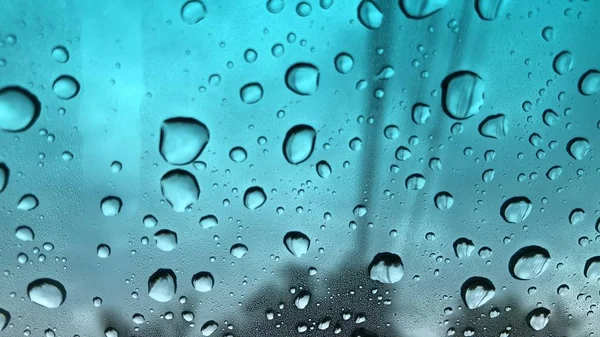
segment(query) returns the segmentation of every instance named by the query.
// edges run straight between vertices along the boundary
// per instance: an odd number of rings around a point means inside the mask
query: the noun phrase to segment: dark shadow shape
[[[550,256],[549,252],[545,248],[538,246],[533,245],[531,246],[527,246],[520,249],[515,252],[510,259],[508,265],[509,271],[512,277],[518,280],[528,281],[530,279],[523,279],[518,277],[515,273],[515,267],[517,262],[522,258],[530,258],[538,254],[540,254],[549,260]]]

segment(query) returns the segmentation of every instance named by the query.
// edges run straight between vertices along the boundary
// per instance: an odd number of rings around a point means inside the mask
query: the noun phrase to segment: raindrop
[[[133,322],[138,325],[143,324],[145,321],[145,317],[141,314],[137,313],[132,316],[132,318]]]
[[[557,294],[561,296],[564,296],[568,294],[569,290],[569,286],[565,284],[561,284],[557,289]]]
[[[320,7],[323,9],[329,9],[333,4],[334,0],[320,0]]]
[[[475,309],[482,306],[494,297],[495,293],[495,288],[492,282],[488,279],[480,277],[472,277],[466,281],[463,285],[461,290],[463,299],[465,303],[469,309]]]
[[[382,23],[383,18],[383,14],[376,4],[370,0],[362,0],[358,7],[358,19],[366,28],[371,29],[375,29],[380,27]]]
[[[509,223],[519,223],[525,220],[529,215],[533,207],[531,202],[528,198],[521,196],[516,197],[512,197],[505,201],[501,207],[501,214],[504,220]]]
[[[301,257],[302,255],[306,254],[310,246],[310,239],[303,233],[297,231],[293,231],[285,234],[283,242],[288,251],[292,254],[297,257]]]
[[[554,180],[558,179],[561,175],[563,171],[563,170],[561,166],[553,166],[547,171],[546,175],[549,180]]]
[[[436,206],[439,210],[447,210],[451,208],[454,202],[454,200],[453,196],[449,193],[444,191],[445,192],[440,192],[434,197],[434,201]]]
[[[389,125],[384,128],[384,135],[386,138],[391,140],[396,139],[399,137],[400,133],[398,126],[394,125]]]
[[[174,273],[171,269],[159,269],[149,277],[148,282],[148,295],[155,300],[159,302],[166,302],[171,300],[175,296],[176,290],[176,277]]]
[[[0,308],[0,331],[3,331],[10,322],[11,316],[9,312],[5,310]]]
[[[258,186],[254,186],[247,189],[244,195],[244,200],[243,202],[245,207],[251,210],[254,210],[262,206],[266,202],[267,198],[266,194],[262,188]]]
[[[62,63],[66,63],[69,59],[69,53],[67,49],[63,46],[57,46],[53,48],[52,52],[52,56],[56,62]]]
[[[217,224],[218,226],[218,220],[216,216],[212,215],[205,215],[207,216],[203,216],[199,221],[200,226],[204,229],[208,229],[216,226]]]
[[[183,212],[190,206],[198,200],[200,192],[200,188],[196,179],[192,174],[184,170],[177,169],[167,172],[161,179],[161,190],[163,195],[172,207],[175,212]]]
[[[119,197],[113,196],[107,196],[101,200],[100,207],[103,214],[103,215],[108,217],[111,216],[115,216],[119,214],[121,210],[122,206],[122,201]]]
[[[412,155],[411,151],[407,148],[403,146],[399,146],[401,147],[398,147],[395,153],[395,158],[400,161],[405,161],[409,159]]]
[[[55,280],[47,278],[41,278],[43,279],[38,279],[30,283],[27,288],[28,295],[31,301],[47,308],[57,308],[65,301],[67,294],[63,285],[59,282]]]
[[[555,56],[553,63],[553,68],[555,72],[559,75],[564,75],[572,71],[573,63],[572,54],[568,51],[563,51],[561,52]]]
[[[422,103],[416,103],[412,108],[412,119],[414,123],[418,125],[422,125],[425,124],[430,117],[431,115],[431,110],[430,106]]]
[[[237,243],[239,244],[234,244],[230,249],[230,254],[235,257],[237,258],[241,258],[247,254],[248,250],[247,246],[243,245],[245,244]]]
[[[590,144],[588,140],[581,137],[577,137],[570,140],[567,145],[567,150],[570,156],[577,160],[582,160],[588,153],[590,148]]]
[[[0,193],[4,191],[8,184],[9,179],[10,175],[10,170],[6,164],[1,162],[0,163]]]
[[[247,154],[246,150],[242,147],[237,147],[231,148],[229,155],[231,160],[237,163],[239,163],[244,162],[247,158]]]
[[[117,173],[121,171],[123,167],[122,163],[118,161],[113,161],[111,164],[110,168],[112,173]]]
[[[545,110],[542,117],[544,124],[548,125],[546,126],[551,126],[555,124],[558,119],[558,117],[557,113],[550,109],[546,109],[548,110]]]
[[[182,317],[186,322],[190,322],[194,320],[195,317],[193,313],[189,311],[185,311],[183,312],[182,313]]]
[[[97,246],[97,256],[100,258],[107,258],[110,256],[111,252],[111,250],[109,246],[105,244],[101,244]]]
[[[252,82],[254,83],[249,83],[243,86],[240,90],[240,97],[243,102],[247,104],[254,104],[260,101],[263,97],[263,89],[261,85],[256,82]]]
[[[413,174],[409,176],[408,176],[405,181],[405,185],[406,189],[411,190],[421,190],[424,186],[426,182],[425,177],[420,174]]]
[[[196,24],[205,18],[207,14],[207,10],[203,2],[198,0],[187,1],[182,7],[181,12],[181,17],[184,22],[190,25]]]
[[[354,65],[354,61],[352,56],[350,54],[346,53],[341,53],[336,56],[334,61],[336,70],[340,73],[342,74],[346,74],[352,70]]]
[[[386,284],[396,283],[401,280],[404,274],[404,267],[400,257],[396,254],[385,252],[375,255],[369,267],[369,274],[371,279]]]
[[[0,129],[11,132],[18,132],[27,130],[30,126],[34,124],[40,114],[41,104],[37,97],[27,90],[20,87],[13,86],[0,89]]]
[[[542,36],[545,41],[549,42],[553,40],[554,35],[554,31],[553,27],[549,26],[547,26],[542,29]]]
[[[476,10],[479,15],[481,19],[490,21],[495,19],[502,15],[506,11],[506,7],[508,7],[510,0],[477,0],[475,6],[476,6]]]
[[[537,331],[542,330],[546,326],[549,321],[550,310],[545,308],[541,307],[533,310],[527,315],[527,319],[531,328]]]
[[[459,71],[447,76],[442,85],[443,89],[443,105],[446,112],[450,117],[461,120],[466,119],[478,113],[484,102],[484,96],[485,82],[475,73],[468,71]]]
[[[355,137],[351,139],[349,143],[349,146],[352,151],[360,151],[362,148],[362,141],[360,138],[356,137]]]
[[[491,182],[494,178],[495,174],[495,170],[493,169],[488,169],[484,171],[482,175],[482,180],[487,183]]]
[[[297,63],[288,68],[285,77],[286,85],[290,90],[299,95],[312,95],[318,90],[320,73],[317,67],[312,64],[306,63]]]
[[[176,117],[164,120],[161,126],[160,137],[159,150],[164,160],[173,165],[185,165],[190,163],[200,156],[210,139],[209,131],[205,125],[199,121],[193,118],[183,117]]]
[[[201,334],[206,337],[207,336],[209,336],[218,329],[218,324],[214,321],[211,320],[211,321],[206,322],[201,328]]]
[[[166,252],[171,251],[176,248],[178,242],[176,233],[170,230],[165,229],[157,232],[154,235],[155,242],[157,247],[161,250]]]
[[[80,85],[78,81],[74,77],[67,75],[60,75],[54,82],[52,88],[57,97],[61,99],[68,100],[73,98],[79,93],[80,89]]]
[[[400,5],[402,10],[406,16],[412,19],[421,19],[433,14],[447,5],[448,0],[401,0]]]
[[[594,70],[589,70],[581,76],[578,84],[580,93],[583,95],[592,95],[600,92],[600,71]]]
[[[247,49],[244,54],[244,59],[249,63],[254,63],[257,59],[258,56],[256,51],[253,49]]]
[[[35,237],[33,230],[30,227],[26,226],[19,226],[15,231],[15,235],[19,240],[24,241],[33,241]]]
[[[105,329],[104,332],[105,337],[119,337],[118,331],[114,328],[113,327],[109,327]]]
[[[569,216],[569,221],[571,225],[576,225],[582,222],[585,218],[585,212],[583,209],[579,208],[572,210]]]
[[[596,280],[600,279],[600,256],[596,256],[587,260],[585,264],[584,271],[584,276],[587,278],[591,279]]]
[[[323,161],[319,161],[316,165],[316,169],[319,176],[324,179],[330,176],[332,172],[331,167],[326,161],[322,160]]]
[[[287,161],[291,164],[297,165],[307,160],[313,152],[316,139],[316,132],[314,128],[308,125],[301,125],[303,124],[292,127],[286,134],[283,144],[283,154]]]
[[[511,258],[509,262],[509,268],[512,276],[521,280],[529,280],[540,276],[548,266],[550,261],[550,254],[546,249],[538,246],[528,246],[518,250]]]
[[[211,273],[204,271],[202,272],[196,273],[192,278],[192,284],[195,290],[201,292],[206,292],[211,291],[214,285],[214,278]]]
[[[305,2],[301,2],[297,5],[296,9],[296,13],[301,17],[306,17],[310,15],[312,11],[312,9],[311,5]]]
[[[301,290],[297,295],[294,301],[295,306],[299,309],[305,309],[309,303],[310,299],[310,293],[305,290]]]
[[[38,207],[39,203],[39,202],[36,196],[32,194],[27,194],[23,196],[22,196],[19,202],[18,201],[17,209],[24,211],[29,211],[34,209]]]
[[[468,258],[471,255],[475,248],[474,243],[470,240],[466,238],[460,238],[455,241],[453,245],[455,253],[456,256],[460,259]]]
[[[270,13],[274,14],[278,14],[279,13],[283,10],[284,6],[284,1],[282,0],[268,0],[266,4],[267,9]]]
[[[504,114],[499,114],[490,116],[484,119],[479,126],[479,131],[481,135],[485,137],[498,139],[503,138],[507,135],[508,131],[508,121]]]

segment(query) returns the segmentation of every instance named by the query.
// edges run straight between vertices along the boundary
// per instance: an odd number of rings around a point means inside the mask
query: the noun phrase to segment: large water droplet
[[[589,70],[581,76],[580,80],[578,85],[580,93],[584,95],[592,95],[600,92],[600,71],[594,70]]]
[[[547,26],[542,29],[542,36],[545,41],[549,42],[553,40],[554,35],[554,31],[553,27],[549,26]]]
[[[187,1],[182,7],[181,10],[181,17],[184,22],[190,25],[196,24],[205,18],[207,14],[207,10],[203,2],[198,0]]]
[[[161,250],[166,252],[171,251],[176,248],[177,244],[177,234],[170,230],[165,229],[157,232],[154,235],[155,242],[157,247]]]
[[[362,0],[358,7],[357,11],[359,20],[366,28],[373,29],[379,28],[381,26],[383,18],[383,14],[376,4],[370,0]]]
[[[571,225],[576,225],[582,222],[585,218],[585,212],[584,210],[580,208],[575,208],[577,209],[572,210],[570,214],[569,215],[569,221]]]
[[[268,0],[266,4],[267,9],[270,13],[274,14],[278,14],[279,13],[283,10],[284,6],[284,1],[282,0]]]
[[[39,202],[36,196],[32,194],[27,194],[23,196],[22,196],[19,202],[18,201],[17,209],[24,211],[29,211],[35,209],[39,204]]]
[[[147,228],[151,228],[155,227],[158,223],[158,221],[155,216],[148,214],[150,215],[146,215],[143,219],[143,225]]]
[[[421,19],[433,14],[447,5],[448,0],[401,0],[400,5],[402,10],[406,16],[412,19]]]
[[[10,170],[6,164],[1,162],[0,163],[0,193],[4,191],[8,184],[9,179],[10,175]]]
[[[214,321],[211,320],[203,324],[203,325],[201,328],[201,334],[206,337],[209,336],[218,329],[218,324]]]
[[[474,277],[467,280],[463,285],[461,290],[462,294],[463,300],[469,309],[475,309],[482,306],[494,297],[495,293],[495,288],[492,282],[488,279],[481,277]]]
[[[247,154],[246,150],[242,147],[237,147],[231,148],[229,155],[230,159],[235,162],[238,163],[244,162],[247,158]]]
[[[369,266],[369,275],[372,280],[387,284],[395,283],[401,280],[404,274],[404,267],[399,255],[387,252],[376,254]]]
[[[209,141],[210,137],[209,131],[205,125],[199,121],[193,118],[183,117],[175,117],[163,121],[161,128],[159,150],[163,158],[169,163],[175,165],[185,165],[191,163],[199,157]]]
[[[481,19],[490,21],[495,19],[503,14],[508,6],[510,0],[477,0],[475,6],[476,6],[476,10]]]
[[[284,237],[283,242],[288,251],[297,257],[301,257],[302,255],[306,254],[310,246],[310,239],[303,233],[297,231],[287,232]]]
[[[413,174],[409,176],[408,176],[405,181],[405,185],[406,189],[411,190],[421,190],[424,186],[426,182],[425,178],[423,175],[419,174]]]
[[[305,309],[309,303],[310,299],[310,293],[306,290],[301,290],[297,295],[294,301],[295,306],[299,309]]]
[[[107,258],[110,256],[111,252],[111,250],[109,246],[105,244],[101,244],[97,246],[97,256],[100,258]]]
[[[192,174],[184,170],[177,169],[167,172],[161,179],[161,190],[163,195],[172,207],[175,212],[183,212],[190,206],[198,200],[200,192],[200,188],[196,179]]]
[[[340,73],[342,74],[346,74],[352,70],[354,65],[354,61],[352,56],[350,54],[346,53],[341,53],[336,56],[334,61],[336,70]]]
[[[288,88],[295,93],[299,95],[312,95],[318,90],[320,73],[317,67],[312,64],[306,63],[298,63],[291,66],[287,71],[285,77],[285,81]]]
[[[401,146],[397,148],[395,152],[395,158],[400,161],[404,161],[408,160],[412,156],[412,152],[407,148],[403,146]]]
[[[5,310],[0,308],[0,331],[4,330],[6,327],[10,322],[11,316],[9,312]]]
[[[412,119],[414,123],[418,125],[422,125],[425,124],[430,117],[431,115],[431,110],[430,106],[422,103],[416,103],[412,108]]]
[[[243,244],[239,243],[238,244],[234,244],[230,249],[230,254],[235,257],[237,258],[241,258],[247,254],[248,250],[247,246]]]
[[[283,144],[283,150],[284,156],[289,163],[294,165],[299,164],[307,160],[313,152],[316,139],[316,132],[314,128],[308,125],[296,125],[287,132]]]
[[[326,161],[322,160],[323,161],[319,161],[316,165],[316,169],[319,176],[324,179],[330,176],[332,172],[331,167]]]
[[[485,82],[475,73],[468,71],[459,71],[447,76],[442,83],[443,91],[442,97],[444,109],[449,116],[458,120],[466,119],[478,113],[484,102],[484,96]]]
[[[122,206],[122,202],[120,198],[115,196],[107,196],[101,200],[100,207],[103,214],[103,215],[108,217],[111,216],[115,216],[120,213]]]
[[[541,330],[546,326],[549,321],[549,317],[551,312],[547,309],[542,307],[541,308],[537,308],[531,311],[528,315],[527,319],[529,324],[531,328],[537,331]]]
[[[208,229],[216,226],[217,224],[218,226],[218,220],[216,216],[212,215],[205,215],[207,216],[203,216],[199,221],[200,226],[204,229]]]
[[[67,294],[63,285],[59,282],[55,280],[47,278],[42,278],[34,281],[29,284],[27,290],[28,295],[31,301],[47,308],[57,308],[65,301]]]
[[[62,63],[66,63],[69,59],[69,53],[65,46],[57,46],[53,48],[52,52],[52,56],[56,62]]]
[[[440,192],[434,197],[434,201],[436,206],[439,210],[447,210],[451,208],[454,202],[454,198],[450,193],[443,191],[445,192]]]
[[[508,121],[504,114],[499,114],[490,116],[483,120],[479,126],[479,131],[481,135],[485,137],[498,139],[502,138],[506,136],[508,132]]]
[[[67,75],[60,75],[54,82],[52,87],[54,92],[56,96],[62,99],[67,100],[74,98],[78,94],[80,90],[80,85],[78,81],[74,77]]]
[[[556,55],[554,59],[553,64],[553,68],[555,72],[559,75],[564,75],[568,73],[572,70],[573,64],[572,54],[568,51],[563,51]]]
[[[26,241],[33,241],[35,237],[33,230],[30,227],[26,226],[19,226],[15,231],[15,235],[19,240]]]
[[[504,220],[509,223],[519,223],[525,220],[529,215],[533,207],[531,202],[528,198],[521,196],[516,197],[512,197],[505,201],[501,207],[501,214]]]
[[[561,166],[553,166],[547,171],[546,175],[549,180],[554,180],[558,179],[561,175],[563,171],[563,170]]]
[[[590,149],[590,145],[589,141],[585,138],[577,137],[570,140],[567,145],[567,151],[574,159],[578,160],[582,160],[586,156]]]
[[[149,277],[148,282],[148,295],[155,300],[159,302],[166,302],[171,300],[174,296],[176,292],[176,277],[174,273],[171,269],[159,269]]]
[[[214,285],[214,278],[211,273],[204,271],[202,272],[196,273],[192,278],[192,284],[195,290],[201,292],[206,292],[211,291]]]
[[[254,186],[247,189],[244,195],[244,206],[250,210],[254,210],[262,206],[266,201],[267,197],[264,191],[260,186]]]
[[[454,247],[455,255],[460,259],[468,258],[471,255],[475,248],[473,241],[470,240],[466,238],[459,238],[454,242],[453,247]]]
[[[584,271],[584,275],[585,277],[596,281],[600,279],[600,256],[596,256],[587,260],[585,264]]]
[[[252,82],[254,83],[249,83],[243,86],[240,90],[240,97],[243,102],[247,104],[254,104],[258,102],[262,99],[263,95],[263,89],[261,85],[256,82]]]
[[[39,116],[41,107],[40,101],[32,93],[25,89],[20,87],[13,86],[0,89],[0,129],[6,131],[15,132],[24,131],[34,124]]]
[[[518,250],[511,258],[509,262],[509,268],[512,276],[521,280],[529,280],[540,276],[548,266],[550,261],[550,254],[546,249],[538,246],[528,246]]]

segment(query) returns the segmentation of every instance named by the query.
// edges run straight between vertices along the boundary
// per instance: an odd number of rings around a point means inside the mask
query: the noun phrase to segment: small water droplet
[[[349,54],[345,52],[341,53],[336,56],[334,61],[335,67],[338,72],[342,74],[346,74],[348,73],[353,69],[354,65],[354,60],[352,56]]]
[[[288,68],[285,77],[285,81],[288,88],[296,94],[305,96],[314,94],[318,90],[320,73],[317,67],[308,63],[297,63]]]
[[[326,161],[322,160],[323,161],[319,161],[316,165],[316,169],[319,176],[324,179],[328,178],[330,176],[332,172],[331,167]]]
[[[80,89],[80,85],[78,81],[73,77],[69,75],[60,75],[54,82],[52,88],[57,97],[61,99],[68,100],[74,98],[79,93]]]
[[[218,220],[216,216],[212,215],[205,215],[207,216],[203,216],[199,221],[200,226],[204,229],[208,229],[214,227],[218,225]]]
[[[572,71],[573,65],[573,59],[572,54],[568,51],[563,51],[555,56],[553,63],[553,68],[555,72],[559,75],[564,75]]]
[[[267,197],[264,191],[261,187],[257,186],[249,187],[244,194],[244,206],[250,210],[254,210],[260,207],[267,201]]]
[[[554,35],[554,31],[553,27],[549,26],[547,26],[542,29],[542,36],[545,41],[549,42],[553,40]]]
[[[110,217],[111,216],[115,216],[119,214],[121,210],[122,206],[122,201],[119,197],[113,196],[107,196],[101,200],[100,207],[102,212],[104,216]]]
[[[284,1],[282,0],[268,0],[266,4],[267,9],[270,13],[274,14],[278,14],[279,13],[283,10],[284,6]]]
[[[235,257],[237,258],[241,258],[247,254],[248,250],[247,246],[243,244],[239,243],[238,244],[234,244],[230,249],[230,254]]]
[[[413,106],[412,111],[412,119],[414,123],[418,125],[422,125],[425,124],[430,117],[431,115],[431,110],[430,106],[422,103],[417,103]]]
[[[297,231],[293,231],[285,234],[283,242],[288,251],[292,254],[297,257],[301,257],[302,255],[306,254],[310,246],[310,239],[303,233]]]
[[[263,89],[261,85],[256,82],[252,82],[254,83],[249,83],[243,86],[240,90],[240,97],[243,102],[247,104],[254,104],[260,101],[263,97]]]
[[[111,250],[109,246],[105,244],[101,244],[97,246],[97,256],[100,258],[107,258],[110,256],[111,252]]]
[[[230,151],[229,155],[231,160],[237,163],[239,163],[244,162],[247,158],[247,154],[246,150],[242,147],[235,147],[230,150]]]
[[[63,46],[57,46],[53,48],[52,52],[52,56],[56,62],[62,63],[66,63],[69,59],[70,56],[68,50]]]

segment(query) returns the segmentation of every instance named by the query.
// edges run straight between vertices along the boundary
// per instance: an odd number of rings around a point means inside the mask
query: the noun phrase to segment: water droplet
[[[206,292],[211,291],[214,285],[214,278],[211,273],[204,271],[202,272],[196,273],[192,278],[192,284],[195,290],[201,292]]]
[[[177,169],[167,172],[161,179],[161,190],[164,197],[172,207],[175,212],[183,212],[190,206],[198,200],[200,192],[200,188],[196,179],[192,174],[184,170]]]
[[[151,228],[155,227],[158,223],[158,221],[155,216],[148,214],[150,215],[146,215],[143,219],[143,225],[147,228]]]
[[[184,22],[190,25],[196,24],[202,20],[207,16],[207,10],[203,2],[198,0],[192,0],[187,2],[182,6],[181,11],[181,17]]]
[[[109,327],[105,329],[104,332],[105,337],[119,337],[118,331],[114,328],[113,327]]]
[[[5,310],[0,308],[0,331],[3,331],[10,322],[11,316],[9,312]]]
[[[267,197],[264,191],[261,187],[257,186],[249,187],[244,194],[244,206],[250,210],[254,210],[262,206],[266,201]]]
[[[176,248],[178,242],[176,233],[170,230],[165,229],[159,231],[154,234],[154,237],[157,248],[163,251],[167,252],[171,251]]]
[[[455,241],[453,245],[455,253],[456,256],[460,259],[468,258],[471,255],[475,248],[474,243],[470,240],[466,238],[460,238]]]
[[[107,196],[101,200],[100,207],[103,214],[103,215],[108,217],[111,216],[115,216],[119,214],[121,210],[122,206],[122,201],[119,197],[113,196]]]
[[[444,109],[450,117],[461,120],[466,119],[478,113],[484,102],[484,96],[485,82],[475,73],[468,71],[460,71],[450,74],[444,81],[442,85],[443,89],[443,101]]]
[[[349,146],[352,151],[360,151],[362,148],[362,141],[360,138],[356,137],[352,139],[351,139],[349,143]]]
[[[412,111],[412,119],[414,123],[418,125],[422,125],[425,124],[430,117],[431,115],[431,110],[430,106],[422,103],[417,103],[413,106]]]
[[[244,54],[244,58],[246,62],[250,63],[254,63],[257,59],[258,55],[256,51],[253,49],[247,49]]]
[[[557,289],[557,294],[561,296],[564,296],[568,294],[569,290],[569,286],[565,284],[561,284]]]
[[[439,210],[447,210],[451,208],[454,202],[454,200],[453,196],[449,193],[444,191],[445,192],[440,192],[434,197],[434,201],[436,206]]]
[[[19,240],[26,241],[33,241],[35,237],[33,230],[30,227],[26,226],[19,226],[15,231],[15,235]]]
[[[174,273],[171,269],[159,269],[149,277],[148,282],[148,295],[155,300],[159,302],[166,302],[171,300],[175,295],[177,286],[176,285],[176,277]]]
[[[111,252],[111,250],[109,246],[105,244],[101,244],[97,246],[97,256],[100,258],[107,258],[110,256]]]
[[[60,75],[54,82],[52,88],[57,97],[61,99],[68,100],[73,98],[79,93],[80,89],[80,85],[78,81],[73,77],[69,75]]]
[[[310,293],[306,290],[301,290],[297,295],[294,301],[295,306],[299,309],[305,309],[309,303],[310,299]]]
[[[307,160],[313,152],[316,139],[316,132],[314,128],[308,125],[296,125],[287,132],[283,144],[283,154],[287,161],[291,164],[297,165]]]
[[[553,64],[553,68],[555,72],[559,75],[564,75],[572,71],[573,63],[572,54],[568,51],[563,51],[556,55],[554,59]]]
[[[369,274],[371,279],[386,284],[396,283],[401,280],[404,274],[404,267],[400,257],[396,254],[385,252],[375,255],[369,267]]]
[[[312,13],[312,9],[311,5],[305,2],[299,2],[296,8],[296,13],[301,17],[306,17],[308,16]]]
[[[558,114],[552,110],[550,109],[546,109],[548,110],[545,110],[542,117],[543,119],[544,124],[548,125],[546,126],[551,126],[555,124],[558,119]]]
[[[561,175],[563,171],[563,170],[561,166],[553,166],[547,171],[546,175],[549,180],[554,180],[558,179]]]
[[[41,104],[37,97],[27,90],[20,87],[13,86],[0,89],[0,129],[11,132],[15,132],[24,131],[34,124],[40,114]]]
[[[419,174],[413,174],[409,176],[408,176],[405,181],[405,185],[406,189],[411,190],[419,190],[423,188],[426,182],[425,178],[423,175]]]
[[[376,4],[369,0],[362,0],[358,7],[358,19],[366,28],[371,29],[375,29],[380,27],[382,23],[383,18],[383,14]]]
[[[501,207],[501,214],[504,220],[509,223],[519,223],[525,220],[529,215],[533,207],[531,201],[525,197],[519,196],[517,197],[513,197],[505,201]]]
[[[47,278],[41,278],[43,279],[38,279],[30,283],[27,288],[28,295],[31,301],[47,308],[57,308],[65,301],[67,294],[63,285],[59,282],[55,280]]]
[[[34,209],[38,207],[39,203],[39,202],[36,196],[32,194],[27,194],[23,196],[22,196],[19,202],[18,201],[17,209],[24,211],[29,211]]]
[[[527,319],[531,328],[537,331],[542,330],[546,326],[549,321],[550,310],[545,308],[541,307],[533,310],[529,313]]]
[[[553,40],[554,35],[554,31],[553,27],[549,26],[547,26],[542,29],[542,36],[545,41],[549,42]]]
[[[200,226],[204,229],[208,229],[214,227],[218,225],[218,220],[216,216],[212,215],[205,215],[207,216],[203,216],[199,221]]]
[[[585,218],[585,212],[583,209],[579,208],[572,210],[569,216],[569,221],[571,225],[576,225],[582,222]]]
[[[588,153],[590,148],[590,144],[588,140],[581,137],[577,137],[570,140],[567,145],[567,151],[574,159],[578,160],[582,160]]]
[[[538,246],[528,246],[518,250],[511,258],[509,264],[511,275],[517,279],[524,280],[529,280],[540,276],[548,266],[550,261],[550,254],[546,249]]]
[[[209,141],[210,137],[209,131],[205,125],[199,121],[193,118],[183,117],[177,117],[164,120],[161,126],[160,137],[159,150],[164,160],[173,165],[187,165],[195,160],[199,157]]]
[[[71,161],[73,158],[74,157],[72,153],[68,151],[66,151],[62,153],[62,156],[61,156],[64,161]]]
[[[506,7],[508,7],[510,0],[476,0],[476,10],[479,15],[481,19],[490,21],[495,19],[502,15],[506,11]]]
[[[235,257],[237,258],[241,258],[247,254],[248,250],[247,246],[243,244],[239,243],[238,244],[234,244],[230,249],[230,254]]]
[[[231,160],[237,163],[239,163],[244,162],[247,158],[247,154],[246,150],[242,147],[235,147],[230,150],[230,151],[229,155]]]
[[[504,114],[499,114],[490,116],[484,119],[479,126],[479,131],[481,135],[485,137],[498,139],[503,138],[507,135],[508,131],[508,121]]]
[[[285,234],[283,242],[288,251],[292,254],[297,257],[301,257],[302,255],[306,254],[310,246],[310,239],[303,233],[297,231],[293,231]]]
[[[352,70],[354,65],[354,61],[352,56],[349,54],[344,52],[342,53],[341,53],[336,56],[334,61],[336,70],[340,73],[342,74],[346,74]]]
[[[421,19],[431,15],[440,10],[446,6],[449,0],[401,0],[400,5],[402,10],[406,16],[412,19]]]
[[[323,160],[321,161],[319,161],[316,165],[316,169],[319,176],[324,179],[330,176],[332,172],[330,165],[325,161]]]
[[[69,53],[65,46],[57,46],[53,48],[52,52],[52,56],[56,62],[62,63],[66,63],[69,59]]]
[[[594,70],[589,70],[581,76],[578,86],[579,86],[579,90],[582,95],[591,95],[600,92],[600,71]]]
[[[482,175],[482,180],[487,183],[491,182],[494,178],[495,174],[495,170],[493,169],[488,169],[484,171]]]
[[[137,313],[132,316],[132,318],[133,322],[138,325],[143,324],[145,321],[145,317],[141,314]]]
[[[465,303],[469,309],[475,309],[482,306],[494,297],[495,293],[495,288],[492,282],[488,279],[481,277],[473,277],[464,282],[462,289],[462,296]]]
[[[10,175],[10,170],[6,164],[1,162],[0,163],[0,193],[4,191],[8,184],[9,179]]]
[[[262,99],[263,95],[263,89],[261,85],[256,82],[252,82],[254,83],[249,83],[243,86],[240,90],[240,97],[243,102],[247,104],[254,104],[258,102]]]
[[[587,260],[585,264],[584,271],[584,276],[589,279],[596,280],[600,279],[600,256],[596,256]]]
[[[317,67],[308,63],[298,63],[291,66],[287,71],[285,77],[285,81],[288,89],[299,95],[312,95],[318,90],[320,73]]]
[[[185,311],[183,312],[182,313],[182,317],[186,322],[190,322],[194,320],[195,317],[193,313],[189,311]]]
[[[111,164],[110,168],[112,173],[117,173],[121,171],[123,167],[122,163],[118,161],[113,161]]]
[[[203,324],[203,325],[201,328],[201,334],[206,337],[209,336],[218,329],[218,324],[214,321],[211,320]]]
[[[401,147],[398,147],[395,153],[395,158],[400,161],[405,161],[409,159],[412,155],[412,152],[407,148],[403,146],[399,146]]]
[[[268,0],[266,4],[267,9],[270,13],[274,14],[278,14],[279,13],[283,10],[284,6],[284,1],[282,0]]]

